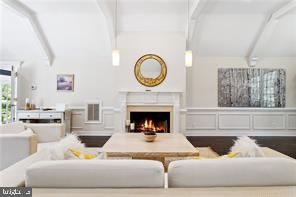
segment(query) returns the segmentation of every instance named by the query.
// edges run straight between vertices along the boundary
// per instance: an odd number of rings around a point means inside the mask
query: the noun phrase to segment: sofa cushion
[[[25,127],[23,123],[21,122],[14,122],[12,123],[4,124],[0,126],[0,134],[15,134],[25,131]]]
[[[170,163],[168,171],[168,183],[169,187],[216,187],[257,186],[296,186],[296,161],[292,159],[280,158],[233,158],[235,159],[219,160],[189,160],[175,161]]]
[[[31,187],[64,188],[71,188],[75,187],[86,188],[143,188],[164,187],[164,169],[161,162],[149,160],[66,160],[62,161],[50,161],[38,162],[29,167],[26,171],[25,182],[26,180],[26,186]]]
[[[38,138],[38,143],[44,143],[58,141],[65,135],[65,129],[63,124],[56,124],[52,123],[48,124],[44,123],[35,123],[37,124],[32,123],[29,123],[24,125],[28,128],[31,128]]]

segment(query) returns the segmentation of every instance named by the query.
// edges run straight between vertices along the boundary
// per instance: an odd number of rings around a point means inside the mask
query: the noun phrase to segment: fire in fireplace
[[[153,132],[162,133],[169,133],[170,131],[170,112],[130,112],[130,121],[135,124],[135,128],[134,132],[155,131]]]

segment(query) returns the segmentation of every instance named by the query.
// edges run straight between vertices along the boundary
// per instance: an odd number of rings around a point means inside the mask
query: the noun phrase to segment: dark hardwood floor
[[[83,143],[88,147],[101,147],[108,141],[111,136],[79,136],[80,139],[82,143]]]
[[[216,152],[220,155],[227,154],[230,148],[233,144],[236,137],[234,136],[188,136],[187,139],[196,147],[210,147]],[[267,147],[271,148],[280,152],[296,159],[296,137],[291,137],[271,136],[255,136],[251,138],[255,139],[260,146]],[[86,144],[87,147],[102,147],[106,143],[110,136],[80,136],[81,141]]]

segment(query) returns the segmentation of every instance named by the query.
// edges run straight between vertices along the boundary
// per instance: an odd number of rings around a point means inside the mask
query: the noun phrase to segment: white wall
[[[153,91],[176,91],[185,92],[186,88],[186,74],[185,72],[184,61],[185,39],[183,34],[179,33],[133,33],[124,33],[119,36],[119,46],[121,53],[121,65],[117,68],[118,80],[118,90],[132,90],[143,91],[147,89],[151,89]],[[134,66],[137,60],[142,56],[149,53],[156,54],[163,58],[167,65],[167,76],[163,83],[155,87],[149,88],[146,87],[137,82],[136,78],[134,76]]]
[[[248,68],[246,60],[244,58],[232,57],[195,57],[194,60],[193,67],[186,70],[187,76],[187,107],[208,108],[212,108],[217,107],[218,103],[217,99],[218,75],[218,68],[228,67],[231,68],[239,67],[242,68]],[[257,64],[257,68],[281,68],[286,69],[286,83],[287,87],[286,92],[286,107],[296,107],[296,58],[260,58]]]
[[[52,66],[48,66],[41,62],[25,62],[19,72],[19,106],[23,106],[26,97],[33,99],[38,104],[42,101],[45,106],[53,106],[57,103],[67,103],[73,106],[82,106],[86,100],[101,99],[104,106],[117,107],[118,96],[119,90],[144,91],[148,88],[139,84],[134,76],[134,66],[138,58],[147,53],[153,53],[162,57],[166,63],[168,68],[167,77],[161,85],[153,88],[149,88],[153,91],[181,91],[185,93],[186,87],[184,60],[185,41],[183,34],[175,33],[166,34],[162,33],[158,34],[147,33],[124,33],[120,35],[118,39],[121,56],[121,65],[118,67],[112,67],[111,56],[84,56],[75,54],[71,57],[65,56],[57,56]],[[56,74],[75,74],[74,85],[74,92],[56,92]],[[37,85],[37,90],[31,91],[31,85]]]
[[[22,106],[26,97],[33,99],[38,105],[42,100],[45,106],[53,106],[57,103],[67,103],[71,105],[75,105],[82,106],[86,100],[102,99],[104,105],[110,106],[114,104],[116,91],[114,87],[114,67],[111,66],[111,57],[77,57],[73,56],[71,59],[69,58],[58,57],[52,66],[45,65],[41,62],[27,62],[24,64],[19,72],[19,100],[20,106]],[[74,74],[74,92],[56,92],[56,80],[57,74]],[[37,90],[31,90],[31,85],[37,85]]]

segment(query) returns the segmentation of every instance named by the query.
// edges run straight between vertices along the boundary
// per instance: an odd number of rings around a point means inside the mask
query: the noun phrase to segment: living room
[[[0,140],[1,164],[0,180],[3,194],[15,191],[33,196],[179,196],[184,195],[191,196],[257,196],[261,194],[273,196],[296,196],[296,0],[126,0],[42,0],[2,0],[0,5],[1,11],[1,47],[0,54],[1,112]]]

